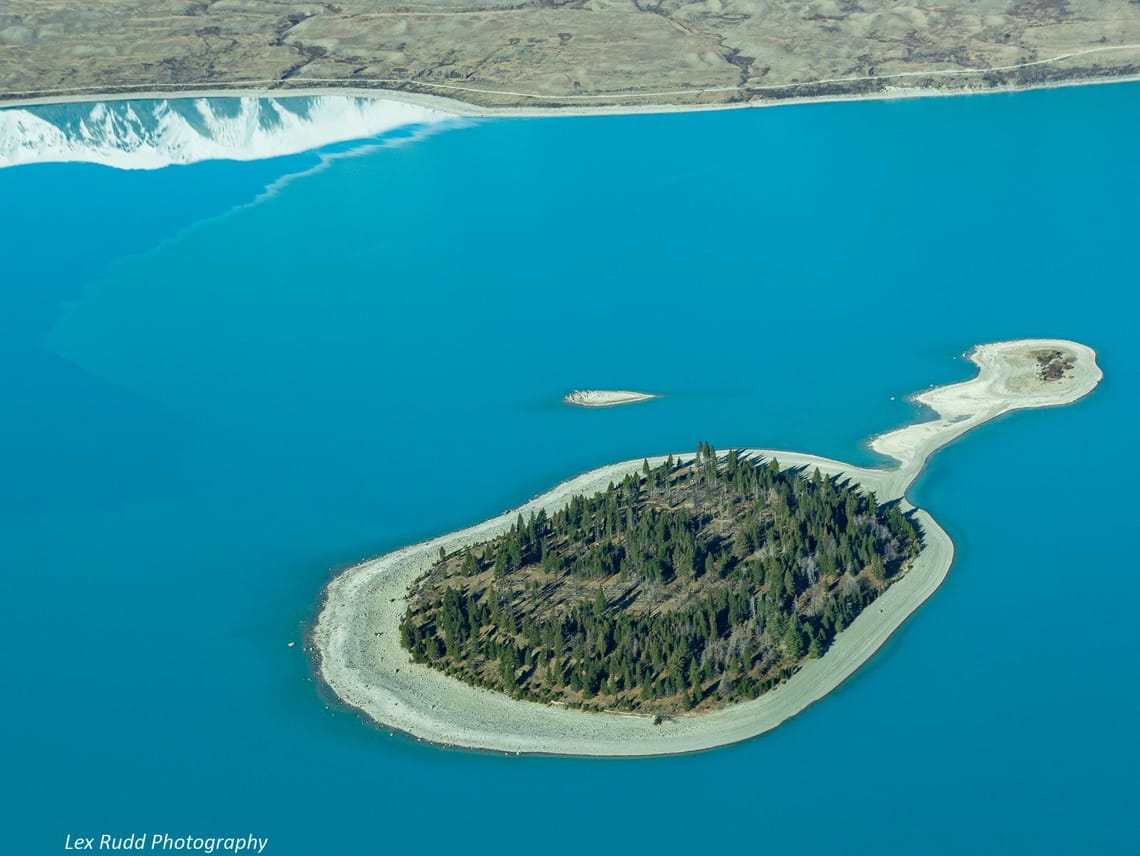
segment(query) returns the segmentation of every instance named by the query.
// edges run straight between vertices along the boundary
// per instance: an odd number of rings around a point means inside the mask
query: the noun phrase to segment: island
[[[709,710],[756,697],[793,674],[805,658],[821,658],[837,634],[904,572],[922,547],[918,530],[896,502],[880,505],[873,493],[815,469],[809,478],[797,468],[781,469],[777,460],[743,457],[733,450],[720,457],[709,443],[701,443],[693,460],[683,464],[671,456],[654,468],[645,460],[641,469],[592,497],[578,495],[550,517],[542,509],[487,543],[445,555],[414,585],[401,626],[402,642],[415,659],[467,682],[524,698],[592,710],[649,712],[660,715]]]
[[[646,393],[623,390],[575,390],[564,397],[563,402],[584,407],[605,407],[645,401],[658,397],[657,395]]]
[[[640,3],[439,0],[419,5],[383,0],[340,0],[336,3],[166,0],[105,0],[96,6],[69,0],[13,4],[0,17],[0,101],[49,100],[250,93],[398,93],[403,100],[449,98],[446,109],[461,113],[622,111],[761,105],[796,101],[985,92],[1135,77],[1140,69],[1140,20],[1134,0],[1038,0],[1019,2],[960,0],[902,5],[884,0],[755,3],[748,0]]]
[[[936,418],[879,435],[870,447],[897,463],[870,469],[798,452],[743,448],[720,453],[704,443],[695,451],[622,462],[581,475],[493,520],[355,565],[331,579],[309,639],[319,677],[340,700],[382,726],[440,744],[517,753],[629,756],[691,752],[743,740],[770,730],[832,691],[855,672],[940,585],[953,562],[953,543],[930,514],[910,504],[904,495],[932,452],[972,428],[1012,410],[1065,405],[1091,393],[1102,377],[1092,348],[1067,340],[1035,339],[976,346],[967,357],[980,368],[976,378],[916,395]]]

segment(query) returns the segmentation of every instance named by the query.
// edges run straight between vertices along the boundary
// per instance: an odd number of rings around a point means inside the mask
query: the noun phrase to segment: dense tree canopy
[[[400,630],[412,657],[471,683],[535,700],[560,702],[592,709],[637,710],[665,714],[753,698],[793,673],[804,658],[821,656],[839,631],[892,582],[920,550],[919,532],[895,502],[879,506],[874,494],[839,479],[779,468],[778,462],[747,459],[732,451],[722,457],[702,443],[695,459],[685,464],[670,459],[591,497],[576,496],[558,513],[519,518],[507,533],[483,544],[440,559],[414,589]]]

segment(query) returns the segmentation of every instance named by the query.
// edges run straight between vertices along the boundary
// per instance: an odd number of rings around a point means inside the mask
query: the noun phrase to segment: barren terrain
[[[377,89],[449,97],[479,108],[584,109],[765,103],[790,99],[862,97],[928,91],[969,92],[1135,76],[1140,65],[1140,5],[1134,0],[950,0],[900,5],[882,0],[817,0],[795,3],[764,0],[432,0],[411,4],[382,0],[309,3],[286,0],[107,0],[95,5],[66,0],[38,0],[33,4],[9,4],[0,11],[0,101],[138,93],[294,89]]]

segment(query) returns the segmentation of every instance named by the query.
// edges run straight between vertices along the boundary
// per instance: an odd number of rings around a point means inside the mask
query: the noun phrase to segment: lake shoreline
[[[511,525],[518,514],[558,510],[576,493],[592,493],[641,468],[643,460],[631,460],[597,469],[568,480],[524,504],[480,524],[395,551],[348,568],[330,581],[308,640],[320,680],[343,702],[381,725],[442,745],[524,754],[627,756],[678,754],[727,745],[771,730],[832,692],[864,664],[943,582],[953,562],[954,543],[926,511],[914,509],[925,543],[913,566],[842,631],[822,658],[807,662],[788,680],[758,698],[702,714],[675,717],[658,726],[649,715],[586,712],[526,701],[471,686],[412,660],[399,641],[398,627],[409,586],[432,565],[441,547],[449,553],[496,536]],[[879,435],[870,442],[873,450],[901,462],[895,468],[861,468],[818,456],[778,450],[743,450],[747,454],[777,458],[782,466],[819,467],[826,475],[844,475],[875,491],[880,501],[899,499],[907,510],[906,492],[934,451],[976,426],[1014,409],[1067,405],[1090,393],[1102,378],[1093,350],[1065,340],[1019,340],[976,347],[968,356],[980,369],[976,378],[914,395],[938,417]],[[1072,370],[1054,382],[1036,380],[1038,352],[1056,349],[1073,358]],[[652,456],[651,467],[665,458]],[[673,456],[689,460],[691,452]]]
[[[1048,81],[1025,85],[980,88],[940,89],[925,87],[887,87],[881,91],[866,93],[798,96],[737,102],[687,103],[654,102],[624,105],[620,104],[537,106],[484,106],[452,96],[381,88],[302,85],[295,88],[265,86],[236,82],[231,86],[215,84],[200,86],[190,84],[181,89],[143,84],[138,89],[103,91],[94,88],[81,92],[38,95],[0,94],[0,109],[137,100],[161,100],[250,97],[272,99],[336,96],[397,101],[412,105],[432,108],[462,118],[538,118],[564,116],[645,115],[750,109],[825,103],[884,102],[930,98],[969,97],[979,95],[1003,95],[1046,90],[1140,82],[1140,75],[1122,75],[1110,77]],[[652,93],[636,96],[652,99]]]

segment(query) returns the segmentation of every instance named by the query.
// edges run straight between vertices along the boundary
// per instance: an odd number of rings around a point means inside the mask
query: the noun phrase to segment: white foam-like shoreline
[[[72,110],[14,107],[0,110],[0,167],[59,162],[91,163],[120,169],[148,170],[215,159],[250,161],[300,153],[335,143],[372,138],[404,126],[437,124],[457,117],[436,107],[399,100],[319,93],[308,97],[277,96],[260,98],[248,95],[221,100],[209,98],[107,101],[78,105]]]
[[[863,94],[791,97],[769,100],[675,104],[664,97],[644,103],[559,106],[483,106],[462,99],[466,88],[437,84],[445,94],[428,94],[376,87],[350,86],[347,81],[324,82],[293,80],[285,87],[281,81],[250,81],[208,85],[194,84],[161,87],[145,84],[105,92],[98,87],[81,87],[74,90],[0,93],[0,167],[32,163],[63,162],[90,162],[128,169],[152,169],[195,160],[165,159],[161,156],[125,157],[123,153],[79,146],[36,123],[35,108],[75,105],[110,108],[128,101],[194,103],[219,99],[243,99],[279,102],[297,99],[332,99],[376,102],[384,113],[405,114],[394,121],[352,129],[332,123],[327,131],[311,130],[307,139],[299,138],[285,148],[252,148],[237,156],[230,150],[195,158],[249,160],[297,153],[337,142],[370,137],[404,125],[481,117],[546,117],[596,115],[626,115],[737,110],[824,103],[901,100],[1007,94],[1014,92],[1140,82],[1140,75],[1125,75],[1102,79],[1051,81],[1015,87],[943,90],[889,85],[881,91]],[[24,114],[16,119],[5,120],[4,113]],[[363,112],[372,115],[372,108],[363,108]]]
[[[909,571],[843,630],[822,658],[809,661],[787,681],[756,699],[697,715],[680,716],[656,726],[651,716],[592,713],[513,699],[503,694],[470,686],[422,664],[414,664],[399,642],[398,626],[409,586],[433,564],[441,546],[447,553],[492,538],[508,529],[519,513],[560,508],[575,494],[596,492],[642,466],[642,459],[603,467],[570,480],[523,505],[484,523],[372,559],[345,570],[330,582],[311,637],[321,678],[341,700],[381,724],[439,744],[517,753],[629,756],[670,754],[700,750],[744,740],[770,730],[831,692],[873,655],[892,634],[940,585],[951,565],[954,547],[944,530],[922,509],[915,512],[924,534],[924,549]],[[875,437],[872,448],[901,462],[894,468],[868,469],[804,453],[748,449],[749,454],[777,457],[781,465],[818,467],[827,475],[843,474],[876,492],[880,501],[902,498],[932,452],[972,428],[1011,410],[1066,405],[1088,394],[1102,378],[1093,349],[1066,340],[1032,339],[978,346],[968,356],[981,370],[973,380],[928,391],[914,397],[935,411],[937,418]],[[1034,349],[1057,349],[1075,357],[1075,367],[1065,378],[1048,383],[1037,382]],[[665,458],[649,458],[651,466]]]

